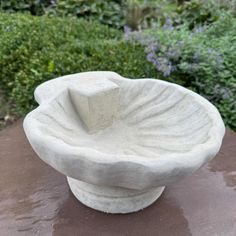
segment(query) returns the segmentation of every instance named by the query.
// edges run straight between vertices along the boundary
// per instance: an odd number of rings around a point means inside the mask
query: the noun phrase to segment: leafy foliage
[[[41,15],[45,13],[45,11],[44,9],[52,4],[52,1],[48,0],[19,0],[1,0],[0,3],[0,8],[2,11],[11,12],[29,12],[33,15]]]
[[[126,43],[122,38],[122,32],[107,27],[98,23],[93,23],[82,20],[65,18],[32,17],[34,16],[11,14],[0,14],[0,79],[0,85],[10,98],[10,100],[16,104],[15,112],[19,115],[23,115],[33,108],[35,105],[33,97],[33,92],[36,86],[43,82],[53,78],[68,74],[94,70],[108,70],[115,71],[125,76],[134,78],[150,76],[155,77],[156,73],[155,69],[152,65],[145,61],[145,54],[141,46],[133,43]]]
[[[158,23],[164,24],[167,18],[172,19],[175,25],[182,24],[188,22],[189,28],[193,29],[196,25],[209,24],[219,19],[221,7],[231,11],[235,11],[236,4],[229,0],[224,1],[220,0],[210,0],[206,1],[200,0],[183,1],[165,0],[151,0],[147,1],[143,0],[109,0],[105,1],[101,0],[24,0],[19,1],[15,0],[2,0],[0,7],[1,11],[14,12],[29,12],[33,15],[42,15],[46,14],[50,16],[61,16],[59,17],[70,16],[91,20],[95,20],[101,23],[115,28],[122,29],[125,25],[129,26],[132,30],[136,30],[140,29],[149,28]],[[179,5],[176,4],[178,1]]]
[[[47,80],[64,75],[83,71],[98,70],[112,70],[130,78],[153,77],[163,79],[180,84],[193,90],[204,96],[216,105],[220,111],[227,125],[236,131],[236,39],[235,35],[236,29],[236,19],[229,14],[221,11],[221,17],[216,21],[210,24],[195,24],[191,31],[188,22],[181,25],[177,23],[175,17],[165,20],[156,20],[159,22],[156,28],[139,32],[132,32],[126,29],[125,38],[130,40],[125,41],[120,31],[97,23],[80,19],[64,17],[51,17],[47,16],[35,17],[29,15],[9,14],[0,14],[0,85],[15,106],[14,111],[19,115],[23,115],[34,107],[33,91],[37,85]]]
[[[124,26],[125,22],[122,6],[122,1],[118,0],[114,1],[110,0],[106,1],[100,0],[39,0],[20,0],[22,1],[14,0],[1,0],[0,5],[0,9],[5,12],[11,12],[9,13],[18,12],[28,12],[34,15],[40,16],[46,14],[52,16],[72,16],[80,18],[84,18],[90,20],[96,20],[104,24],[111,26],[115,28],[121,28]]]
[[[109,1],[97,0],[91,0],[87,1],[83,0],[58,0],[53,6],[47,9],[47,14],[57,16],[73,16],[86,19],[92,20],[96,20],[103,24],[105,24],[117,28],[122,28],[125,24],[123,12],[121,4],[115,1],[107,0]]]
[[[158,23],[163,24],[166,20],[168,18],[178,19],[178,15],[175,11],[176,9],[176,5],[172,4],[165,0],[163,1],[156,1],[152,0],[148,1],[142,1],[144,0],[138,1],[131,0],[126,2],[125,10],[126,24],[127,26],[133,30],[137,30],[141,29],[150,28],[154,25]]]
[[[185,22],[189,23],[188,24],[190,29],[192,29],[197,26],[200,25],[209,24],[214,22],[218,20],[219,18],[220,13],[219,9],[219,5],[210,0],[206,1],[200,0],[192,0],[190,1],[180,5],[176,10],[180,16],[181,20],[182,18],[182,23]]]
[[[163,79],[178,83],[186,87],[190,88],[204,96],[216,105],[220,111],[227,125],[236,130],[236,43],[236,39],[235,35],[236,29],[236,20],[230,14],[225,14],[216,22],[210,26],[202,28],[197,28],[192,33],[186,25],[176,28],[171,25],[171,22],[167,22],[165,26],[139,33],[129,33],[128,39],[141,43],[145,47],[146,59],[154,65],[159,73],[159,77]]]

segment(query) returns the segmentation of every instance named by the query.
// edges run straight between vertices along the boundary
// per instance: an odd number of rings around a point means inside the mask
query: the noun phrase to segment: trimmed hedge
[[[107,70],[114,71],[128,77],[143,77],[147,76],[156,77],[156,70],[151,64],[145,61],[145,54],[142,47],[138,44],[128,43],[123,40],[121,32],[99,24],[76,19],[64,18],[33,17],[29,15],[10,14],[0,14],[0,84],[8,96],[16,105],[15,111],[17,115],[24,115],[35,106],[33,92],[36,86],[43,82],[56,77],[68,74],[94,70]]]

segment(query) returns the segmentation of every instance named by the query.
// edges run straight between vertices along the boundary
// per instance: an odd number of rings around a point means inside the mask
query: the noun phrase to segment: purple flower
[[[178,60],[181,55],[181,51],[178,49],[170,49],[166,52],[166,56],[170,59]]]
[[[125,25],[124,28],[124,37],[127,41],[128,40],[130,39],[131,29],[129,26]]]
[[[151,53],[148,53],[146,57],[149,62],[155,63],[155,60],[156,56],[153,52],[149,52]]]
[[[152,42],[153,43],[151,43],[145,47],[145,51],[146,53],[153,52],[157,51],[157,45],[156,44]]]
[[[129,26],[125,25],[124,28],[124,32],[126,35],[131,33],[131,28]]]
[[[141,35],[139,33],[137,38],[140,43],[145,46],[153,44],[155,44],[155,39],[147,35]]]
[[[125,37],[126,39],[131,40],[138,42],[145,47],[146,59],[150,62],[156,67],[157,71],[161,72],[165,77],[170,76],[171,73],[176,69],[172,64],[171,60],[169,59],[179,58],[181,54],[181,49],[180,51],[178,47],[177,49],[174,48],[168,51],[168,53],[164,53],[165,55],[162,55],[161,50],[160,49],[161,45],[158,44],[156,39],[154,37],[140,33],[141,32],[131,32],[130,28],[128,27],[124,27]],[[182,41],[178,43],[182,45]],[[169,24],[171,22],[167,21],[168,25]],[[158,54],[159,54],[163,56],[157,56]]]
[[[173,30],[174,29],[171,19],[167,18],[169,19],[166,19],[166,21],[162,28],[165,30]]]
[[[166,58],[162,57],[158,57],[155,61],[154,66],[155,64],[158,71],[163,73],[163,76],[167,77],[168,76],[175,70],[175,67],[173,67],[171,61],[170,61]]]
[[[197,34],[198,33],[202,33],[204,31],[204,27],[200,26],[200,27],[195,28],[194,33]]]

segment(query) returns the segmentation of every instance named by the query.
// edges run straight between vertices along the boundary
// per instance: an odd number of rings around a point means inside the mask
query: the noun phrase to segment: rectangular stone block
[[[107,79],[102,80],[98,80],[91,82],[89,79],[78,86],[69,87],[69,91],[72,102],[74,106],[80,117],[88,129],[89,133],[93,133],[103,129],[111,125],[115,116],[117,115],[119,104],[119,86],[112,82]]]

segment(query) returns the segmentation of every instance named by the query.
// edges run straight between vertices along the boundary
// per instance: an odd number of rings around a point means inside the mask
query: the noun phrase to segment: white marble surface
[[[131,80],[123,77],[113,72],[85,72],[66,76],[43,83],[35,90],[35,98],[40,106],[28,114],[24,121],[24,129],[31,145],[40,158],[57,170],[69,177],[89,184],[102,186],[106,194],[106,187],[129,189],[133,191],[144,191],[149,192],[153,189],[173,183],[192,173],[214,157],[220,148],[225,129],[221,116],[215,107],[204,98],[178,85],[154,79],[143,79]],[[80,115],[73,102],[70,95],[70,88],[82,88],[92,77],[95,83],[108,80],[119,88],[118,105],[117,111],[111,115],[112,121],[93,133],[88,130],[89,123],[85,122],[86,116]],[[122,204],[117,204],[111,212],[118,213]],[[125,212],[136,210],[132,207]],[[151,203],[151,197],[146,201]],[[95,89],[96,94],[100,92]],[[140,209],[144,207],[140,205]]]

